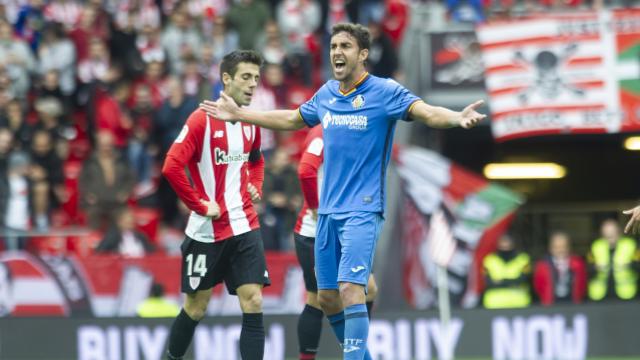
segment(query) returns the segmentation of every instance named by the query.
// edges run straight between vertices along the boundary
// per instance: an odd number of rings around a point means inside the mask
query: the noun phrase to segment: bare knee
[[[334,290],[320,290],[318,293],[318,301],[320,306],[325,313],[325,314],[332,315],[338,313],[342,310],[342,303],[338,291]]]
[[[307,291],[307,297],[306,304],[317,309],[321,309],[321,307],[319,301],[319,297],[317,293],[315,292]]]
[[[200,292],[193,294],[188,294],[185,300],[184,307],[183,305],[184,310],[191,319],[196,321],[200,321],[205,315],[210,296],[210,291],[208,294],[205,292]]]
[[[365,295],[364,286],[357,284],[344,282],[340,284],[340,297],[344,306],[347,307],[356,304],[365,304]]]
[[[205,316],[206,312],[206,305],[204,306],[200,303],[195,303],[189,304],[185,302],[184,306],[184,310],[191,319],[195,321],[200,321]]]
[[[245,285],[240,287],[237,291],[240,303],[241,308],[244,313],[257,313],[262,312],[262,303],[263,301],[261,287],[258,285],[253,284],[251,285]]]

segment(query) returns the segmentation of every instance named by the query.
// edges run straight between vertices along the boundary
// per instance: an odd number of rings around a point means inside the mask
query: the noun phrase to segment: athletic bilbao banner
[[[513,218],[514,213],[523,201],[520,196],[504,187],[488,182],[481,177],[458,166],[436,153],[422,148],[397,148],[394,158],[404,186],[399,221],[403,246],[404,288],[407,301],[418,309],[428,308],[436,304],[436,265],[445,266],[448,272],[449,289],[454,303],[467,306],[474,305],[482,286],[479,268],[483,256],[494,249],[497,237],[505,231]]]
[[[485,82],[490,101],[493,135],[499,141],[528,136],[573,133],[614,133],[640,130],[640,8],[560,14],[548,14],[515,21],[489,23],[478,27],[477,32],[482,51],[486,77]]]
[[[25,252],[0,252],[0,316],[91,316],[104,317],[135,316],[137,306],[148,297],[150,286],[155,282],[162,284],[168,299],[181,303],[180,283],[181,259],[175,256],[152,255],[141,258],[129,258],[113,255],[98,255],[83,257],[47,256],[35,257]],[[274,314],[295,314],[300,312],[304,305],[304,285],[301,272],[294,253],[266,253],[267,263],[272,285],[264,289],[263,298],[264,312]],[[208,315],[228,315],[241,313],[236,296],[229,295],[222,284],[215,288],[208,310]]]

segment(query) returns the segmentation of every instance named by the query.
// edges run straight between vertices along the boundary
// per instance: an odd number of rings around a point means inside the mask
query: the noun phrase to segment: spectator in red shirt
[[[570,238],[568,234],[563,232],[555,232],[550,236],[549,249],[549,254],[537,262],[534,270],[533,283],[534,290],[543,305],[550,305],[561,302],[582,303],[586,292],[586,268],[584,260],[578,256],[570,254]]]

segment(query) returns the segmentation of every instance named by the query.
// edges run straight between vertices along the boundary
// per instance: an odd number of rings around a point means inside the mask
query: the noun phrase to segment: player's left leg
[[[340,296],[344,309],[345,323],[344,360],[360,360],[367,357],[367,341],[369,325],[368,311],[366,305],[366,291],[372,266],[376,243],[384,220],[379,213],[353,212],[345,215],[340,233],[341,255],[338,273]]]
[[[270,285],[262,241],[259,230],[254,230],[233,238],[235,250],[232,254],[230,260],[231,267],[225,279],[229,293],[238,296],[242,313],[242,328],[239,342],[241,358],[245,360],[262,360],[264,355],[265,335],[262,308],[262,287]]]
[[[241,357],[244,360],[263,360],[265,340],[265,334],[263,322],[262,303],[262,284],[245,284],[236,289],[242,312],[242,328],[239,342]]]

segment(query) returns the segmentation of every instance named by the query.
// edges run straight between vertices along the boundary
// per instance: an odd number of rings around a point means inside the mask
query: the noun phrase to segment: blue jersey
[[[407,120],[409,109],[419,99],[405,88],[393,80],[380,78],[366,74],[353,90],[344,93],[340,90],[338,81],[330,80],[320,88],[313,98],[302,105],[298,110],[304,122],[311,127],[321,123],[323,128],[324,148],[324,177],[318,213],[322,214],[341,213],[355,211],[378,212],[383,213],[385,206],[385,185],[386,169],[389,162],[396,122],[398,119]]]

